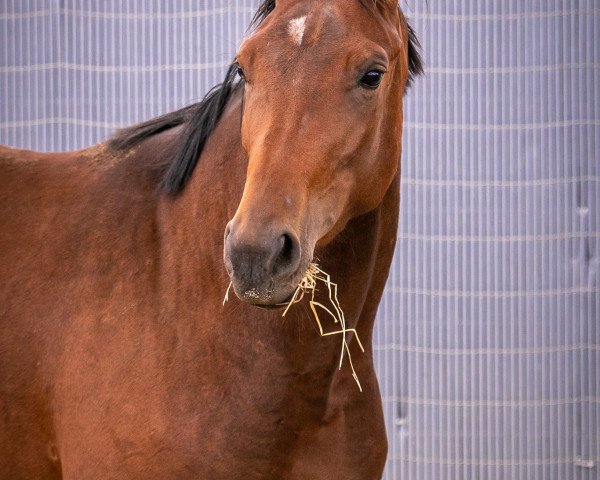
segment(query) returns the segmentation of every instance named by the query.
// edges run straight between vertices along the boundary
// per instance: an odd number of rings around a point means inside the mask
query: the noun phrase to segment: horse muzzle
[[[255,305],[273,305],[286,301],[297,286],[302,254],[298,237],[292,230],[277,226],[245,228],[237,222],[235,218],[226,227],[224,238],[224,263],[232,282],[235,293],[242,300]]]

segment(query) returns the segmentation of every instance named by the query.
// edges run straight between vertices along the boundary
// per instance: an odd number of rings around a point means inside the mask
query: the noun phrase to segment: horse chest
[[[216,479],[247,478],[283,478],[293,459],[293,452],[299,433],[296,429],[301,422],[282,402],[267,396],[260,398],[248,392],[245,386],[224,390],[215,385],[193,392],[183,392],[180,384],[178,394],[160,388],[153,392],[142,391],[135,386],[119,392],[111,391],[109,396],[98,390],[96,399],[88,399],[85,405],[70,405],[69,412],[58,414],[62,417],[60,441],[63,464],[71,465],[77,473],[76,478],[95,478],[99,472],[108,476],[116,473],[131,478],[208,478]]]
[[[70,345],[71,355],[63,360],[64,371],[57,394],[57,437],[62,465],[68,465],[76,474],[76,478],[94,478],[100,475],[111,476],[116,468],[119,475],[135,478],[169,478],[175,475],[179,478],[242,478],[269,478],[283,478],[294,459],[294,449],[299,436],[322,406],[295,398],[290,391],[289,379],[275,361],[257,356],[250,366],[247,361],[238,365],[230,352],[223,352],[216,348],[178,349],[170,355],[157,352],[145,333],[139,332],[136,341],[126,335],[100,346],[97,341],[89,345]],[[253,342],[259,353],[263,348],[259,342]],[[90,338],[99,338],[97,333]]]

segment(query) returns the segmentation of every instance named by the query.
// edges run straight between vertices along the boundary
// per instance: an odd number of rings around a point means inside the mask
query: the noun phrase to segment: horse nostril
[[[293,242],[288,234],[284,234],[282,237],[283,241],[283,245],[279,254],[278,261],[288,261],[292,257],[293,251]]]
[[[300,258],[300,253],[299,242],[293,234],[285,233],[278,238],[279,251],[273,265],[273,273],[275,276],[279,276],[295,272],[295,271],[298,266]]]

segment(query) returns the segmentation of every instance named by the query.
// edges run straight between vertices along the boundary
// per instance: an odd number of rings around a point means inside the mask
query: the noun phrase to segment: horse
[[[263,0],[224,80],[197,103],[120,131],[103,143],[74,152],[44,153],[0,147],[0,479],[376,479],[382,476],[387,453],[387,441],[371,346],[373,324],[394,251],[398,220],[403,92],[422,69],[418,41],[395,0]],[[327,305],[334,283],[345,326],[323,317],[318,326],[310,308]],[[331,279],[315,290],[310,305],[298,287],[315,265]],[[339,369],[342,334],[347,352]],[[359,389],[350,370],[350,354]],[[229,285],[232,297],[222,302]]]

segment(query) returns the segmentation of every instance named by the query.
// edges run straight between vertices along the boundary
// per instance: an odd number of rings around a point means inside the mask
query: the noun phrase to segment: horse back
[[[23,312],[40,302],[49,299],[52,284],[60,287],[81,265],[82,246],[93,248],[94,244],[100,245],[111,227],[106,217],[112,214],[108,205],[114,198],[113,190],[103,178],[111,169],[110,161],[103,146],[97,146],[77,152],[57,153],[43,153],[0,147],[0,254],[0,313],[4,319],[13,306],[22,318]],[[51,313],[47,305],[41,311]]]

